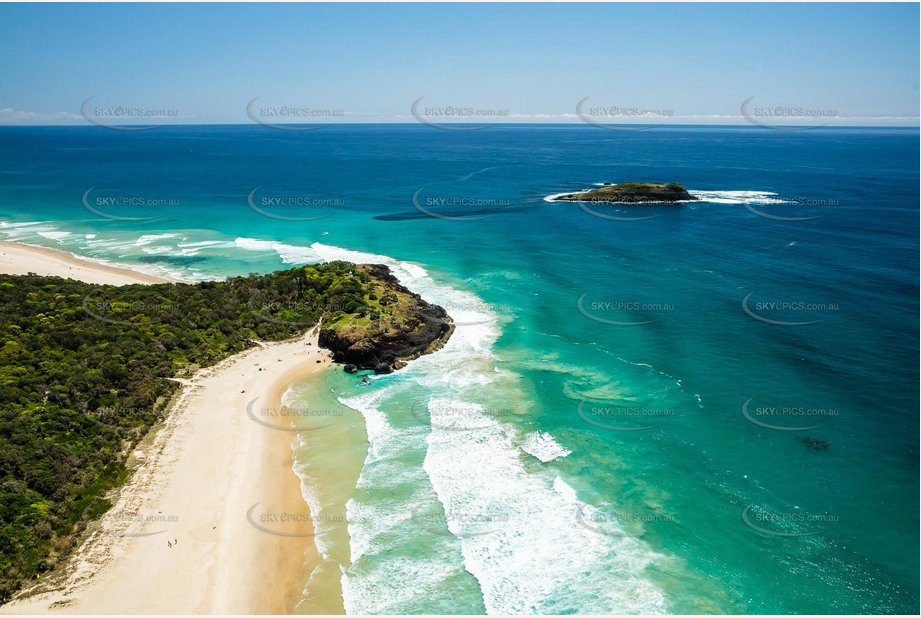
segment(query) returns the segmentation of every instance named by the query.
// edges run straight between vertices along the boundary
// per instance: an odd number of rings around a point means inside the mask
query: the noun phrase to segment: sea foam
[[[412,480],[399,478],[399,460],[414,450],[425,448],[423,467],[444,513],[444,536],[459,543],[465,570],[476,577],[487,613],[657,613],[665,611],[664,595],[643,573],[659,557],[643,541],[627,537],[607,537],[578,525],[575,494],[552,470],[535,470],[526,460],[550,463],[571,453],[547,432],[528,432],[496,415],[494,395],[514,393],[512,373],[497,371],[492,346],[500,334],[494,313],[476,295],[436,283],[424,268],[392,258],[314,243],[311,248],[324,259],[387,264],[402,283],[428,300],[446,307],[453,319],[472,322],[459,327],[441,351],[414,360],[405,369],[386,378],[375,393],[340,400],[362,413],[367,421],[370,449],[355,494],[406,486]],[[347,613],[407,612],[435,581],[415,582],[420,565],[407,560],[369,560],[369,556],[380,556],[408,532],[397,525],[408,501],[384,503],[367,499],[352,499],[347,506],[354,567],[342,579]],[[394,426],[386,410],[400,400],[409,384],[426,393],[429,425],[424,433],[425,446],[419,445],[420,429]],[[433,571],[448,574],[455,565],[433,563],[430,558],[422,572],[431,580]],[[413,594],[394,588],[410,583]],[[387,495],[401,495],[395,488]]]
[[[530,434],[520,446],[523,450],[545,463],[567,456],[573,452],[560,445],[551,435],[546,432],[535,432]]]

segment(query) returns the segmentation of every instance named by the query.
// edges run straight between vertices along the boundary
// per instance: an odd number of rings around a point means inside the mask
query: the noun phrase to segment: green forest
[[[0,602],[5,602],[24,584],[56,566],[73,549],[88,520],[101,515],[111,506],[104,495],[128,479],[127,454],[166,411],[180,385],[166,378],[185,376],[254,345],[254,340],[277,341],[300,335],[320,321],[340,322],[380,314],[381,304],[368,305],[383,284],[345,261],[212,282],[114,286],[94,285],[56,277],[0,275]]]

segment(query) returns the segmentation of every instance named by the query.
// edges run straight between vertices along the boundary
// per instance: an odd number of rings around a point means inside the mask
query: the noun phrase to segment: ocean
[[[289,391],[287,402],[330,412],[328,426],[301,434],[295,465],[316,522],[322,565],[308,582],[299,612],[342,606],[349,613],[519,614],[680,613],[917,613],[919,606],[918,263],[919,129],[826,128],[785,132],[758,127],[660,127],[639,131],[612,131],[586,125],[491,125],[479,130],[455,131],[415,125],[334,125],[304,132],[257,126],[175,126],[130,132],[94,127],[0,127],[0,238],[66,250],[82,256],[190,280],[204,280],[337,259],[388,264],[404,285],[447,310],[458,325],[447,346],[388,376],[348,375],[336,368]],[[680,182],[701,199],[679,205],[633,206],[548,202],[546,196],[625,181]],[[336,604],[316,601],[333,591]]]

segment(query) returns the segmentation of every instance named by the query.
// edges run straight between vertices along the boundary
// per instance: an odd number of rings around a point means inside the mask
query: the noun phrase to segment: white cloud
[[[0,124],[7,125],[16,125],[20,124],[24,125],[35,124],[71,124],[77,122],[84,121],[80,115],[62,111],[49,113],[31,111],[17,110],[7,107],[0,110]]]

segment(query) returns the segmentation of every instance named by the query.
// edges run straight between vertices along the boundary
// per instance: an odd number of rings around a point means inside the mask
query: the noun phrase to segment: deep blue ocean
[[[447,347],[389,376],[353,377],[335,369],[289,393],[306,404],[346,409],[337,428],[302,435],[296,463],[313,513],[344,516],[348,523],[316,541],[325,564],[304,590],[305,600],[331,593],[348,613],[916,613],[919,609],[919,129],[827,128],[791,132],[754,127],[660,127],[643,131],[619,131],[579,125],[496,125],[466,132],[418,125],[336,125],[309,131],[284,131],[261,126],[185,126],[130,132],[94,127],[0,127],[0,239],[41,245],[193,281],[335,259],[387,263],[410,289],[445,307],[459,325]],[[548,202],[546,196],[625,181],[680,182],[700,200],[677,205],[635,206]]]

